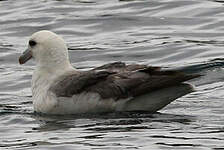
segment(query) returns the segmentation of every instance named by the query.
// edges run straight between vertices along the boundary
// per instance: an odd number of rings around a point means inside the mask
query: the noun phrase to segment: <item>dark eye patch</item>
[[[31,47],[32,47],[36,45],[37,43],[35,41],[31,40],[30,39],[29,44]]]

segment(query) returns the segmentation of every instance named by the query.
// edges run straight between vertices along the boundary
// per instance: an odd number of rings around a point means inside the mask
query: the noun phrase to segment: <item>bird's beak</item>
[[[28,60],[32,58],[32,53],[30,49],[26,49],[28,50],[25,50],[21,56],[19,58],[19,63],[22,64],[26,63]]]

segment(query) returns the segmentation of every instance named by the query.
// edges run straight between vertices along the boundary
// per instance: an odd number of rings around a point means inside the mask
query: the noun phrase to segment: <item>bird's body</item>
[[[35,111],[50,114],[66,114],[89,113],[123,111],[145,111],[154,112],[164,107],[171,102],[176,99],[193,91],[193,87],[189,84],[182,82],[198,77],[198,75],[188,75],[174,71],[166,71],[158,67],[152,67],[144,65],[127,65],[122,62],[117,62],[111,63],[86,71],[80,71],[72,67],[68,58],[67,48],[61,38],[55,34],[49,31],[40,31],[32,35],[29,44],[29,50],[20,57],[20,63],[24,63],[32,57],[36,60],[37,66],[32,78],[32,96],[34,108]]]

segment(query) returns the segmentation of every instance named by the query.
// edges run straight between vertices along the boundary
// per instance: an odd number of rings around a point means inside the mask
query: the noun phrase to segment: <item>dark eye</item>
[[[35,41],[31,40],[30,39],[29,44],[31,47],[32,47],[36,45],[37,43]]]

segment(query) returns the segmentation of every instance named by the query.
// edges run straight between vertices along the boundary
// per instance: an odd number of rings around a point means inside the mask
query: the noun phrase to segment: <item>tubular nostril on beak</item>
[[[26,62],[32,58],[32,54],[31,50],[27,49],[28,50],[25,50],[21,56],[19,58],[19,63],[22,64],[26,63]]]

